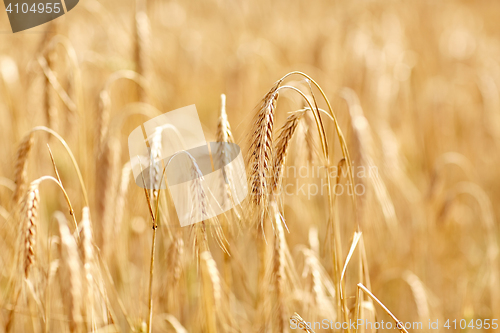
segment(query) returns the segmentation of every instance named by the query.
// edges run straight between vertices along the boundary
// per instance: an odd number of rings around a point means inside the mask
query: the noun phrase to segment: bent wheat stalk
[[[86,207],[89,205],[87,192],[80,169],[72,152],[70,148],[66,142],[58,133],[51,129],[44,126],[38,126],[33,128],[27,133],[23,142],[35,133],[39,131],[46,132],[54,136],[63,146],[67,152],[70,158],[74,168],[77,174],[81,187],[82,192],[84,199]],[[19,168],[22,172],[22,167],[24,167],[23,163],[27,163],[24,160],[22,164],[20,161],[20,166]],[[25,154],[27,155],[29,152],[29,148]],[[21,154],[17,157],[20,159]],[[27,158],[24,156],[23,154],[23,158]]]

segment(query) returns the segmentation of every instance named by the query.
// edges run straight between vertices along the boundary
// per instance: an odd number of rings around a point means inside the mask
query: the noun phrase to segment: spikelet
[[[269,191],[269,186],[274,152],[273,149],[273,137],[274,113],[278,96],[276,91],[280,82],[277,82],[264,98],[255,119],[253,127],[251,131],[251,143],[249,149],[248,165],[250,169],[249,174],[250,192],[251,202],[258,211],[258,222],[262,227],[267,206]]]
[[[23,213],[25,221],[25,234],[24,241],[25,245],[24,266],[25,277],[28,277],[30,269],[34,265],[36,257],[36,248],[37,228],[38,220],[39,198],[39,189],[38,191],[39,181],[34,181],[30,186],[25,198]]]
[[[23,139],[18,149],[16,158],[15,171],[15,182],[16,186],[13,199],[16,204],[20,198],[21,199],[24,194],[26,190],[28,174],[28,162],[29,154],[33,144],[33,134],[29,132]]]

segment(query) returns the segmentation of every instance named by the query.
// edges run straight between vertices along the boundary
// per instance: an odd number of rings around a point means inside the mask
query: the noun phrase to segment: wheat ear
[[[222,168],[223,175],[226,181],[222,184],[221,193],[226,192],[229,199],[232,197],[231,188],[224,167],[230,162],[231,152],[229,143],[234,143],[234,139],[231,130],[230,124],[228,120],[226,109],[226,98],[225,94],[221,94],[221,105],[216,134],[216,139],[219,145],[217,150],[218,166]],[[224,279],[229,289],[231,288],[232,283],[231,260],[229,253],[224,253],[224,264],[223,269],[224,275]],[[231,244],[231,226],[228,214],[224,214],[221,216],[223,223],[223,231],[228,240],[228,244]],[[222,198],[226,199],[226,195]]]
[[[109,239],[112,226],[114,210],[113,210],[118,184],[118,171],[120,160],[120,154],[121,146],[117,139],[111,139],[106,142],[105,149],[102,154],[99,163],[96,180],[97,182],[97,215],[98,215],[101,227],[101,238],[99,244],[105,257],[107,256],[109,247],[105,245],[107,240]]]
[[[25,277],[28,277],[30,269],[34,265],[36,257],[36,244],[38,220],[39,196],[39,182],[37,180],[31,184],[26,196],[24,204],[25,231],[24,244],[25,242],[24,269]]]
[[[92,225],[91,227],[90,211],[88,207],[84,207],[82,210],[82,219],[80,223],[80,234],[79,251],[83,266],[84,281],[85,281],[83,290],[85,294],[84,297],[86,307],[84,307],[86,317],[90,314],[85,309],[89,306],[91,316],[93,316],[94,303],[93,292],[93,282],[94,280],[92,272],[92,268],[94,260],[93,242]],[[89,323],[92,323],[92,318]]]
[[[273,195],[277,195],[279,193],[283,176],[283,170],[290,143],[293,136],[301,119],[306,112],[306,110],[301,110],[294,112],[287,117],[286,121],[280,130],[280,132],[275,145],[275,155],[273,169],[272,191]]]
[[[267,207],[268,195],[269,188],[268,184],[272,166],[273,154],[273,137],[274,115],[278,96],[276,92],[279,84],[275,84],[271,90],[267,93],[262,102],[254,122],[253,128],[251,132],[252,137],[249,152],[249,159],[248,163],[250,170],[250,190],[251,200],[253,204],[257,209],[258,221],[261,227],[264,221],[264,217]]]
[[[68,227],[67,222],[63,214],[59,212],[56,216],[59,225],[60,241],[59,250],[66,276],[61,276],[61,292],[65,303],[65,307],[68,313],[70,332],[77,332],[79,324],[82,320],[81,311],[81,298],[82,292],[81,269],[81,265],[76,242]]]
[[[18,148],[16,159],[15,168],[15,183],[16,185],[13,198],[16,204],[25,193],[26,189],[28,180],[28,160],[31,149],[34,141],[33,134],[29,132],[23,139]]]

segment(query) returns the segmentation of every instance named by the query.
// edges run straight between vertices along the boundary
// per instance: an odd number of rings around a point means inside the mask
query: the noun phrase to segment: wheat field
[[[0,5],[0,332],[343,332],[350,333],[399,332],[497,331],[500,318],[499,216],[500,182],[500,5],[499,1],[289,0],[265,1],[81,0],[77,7],[60,18],[24,32],[11,34],[8,18]],[[241,147],[246,165],[248,197],[231,211],[189,226],[181,228],[169,191],[141,189],[132,175],[127,139],[132,130],[153,117],[195,103],[207,141],[235,143]],[[205,209],[206,195],[196,180],[188,192],[197,208]],[[341,326],[358,320],[384,326]],[[194,180],[201,171],[193,166]]]

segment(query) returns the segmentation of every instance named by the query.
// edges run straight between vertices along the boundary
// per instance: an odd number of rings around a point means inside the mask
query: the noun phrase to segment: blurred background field
[[[26,286],[21,276],[16,275],[18,247],[16,205],[12,198],[16,151],[25,134],[35,126],[49,126],[65,139],[77,158],[87,190],[99,259],[100,296],[96,296],[95,330],[141,331],[147,318],[151,227],[144,192],[132,182],[120,202],[122,167],[129,159],[126,140],[130,131],[152,116],[195,103],[208,140],[215,140],[221,93],[227,95],[227,114],[236,143],[247,149],[256,107],[275,82],[289,71],[300,70],[316,80],[331,101],[355,166],[376,165],[380,179],[356,177],[365,190],[357,199],[357,218],[353,213],[351,198],[343,194],[335,207],[341,227],[344,262],[358,221],[366,251],[371,290],[401,321],[418,321],[439,320],[500,318],[498,247],[500,128],[500,1],[305,1],[293,0],[261,1],[179,1],[81,0],[77,7],[59,19],[24,32],[13,34],[1,5],[0,21],[0,178],[5,186],[0,186],[0,331],[5,328],[14,308],[14,332],[70,331],[57,278],[49,288],[54,290],[49,303],[45,303],[46,289],[38,285],[32,293],[25,289],[16,307],[12,305],[13,284]],[[327,238],[328,205],[325,196],[299,194],[284,197],[283,210],[289,232],[285,232],[299,285],[287,285],[286,301],[289,318],[296,311],[308,322],[327,318],[337,296],[329,293],[326,282],[318,282],[304,255],[304,247],[311,249],[328,275],[332,275],[332,260]],[[187,231],[160,225],[154,288],[154,332],[174,331],[165,314],[173,315],[190,332],[210,331],[205,325],[197,266]],[[210,245],[221,276],[222,293],[229,295],[219,310],[232,314],[228,325],[217,316],[218,331],[260,332],[266,326],[258,302],[257,229],[246,221],[232,221],[240,225],[230,239],[230,265],[212,239]],[[50,144],[62,180],[80,222],[84,203],[79,183],[70,161],[59,142],[42,132],[36,134],[28,165],[28,181],[54,173],[46,145]],[[70,222],[65,200],[55,185],[41,185],[38,235],[39,275],[48,277],[50,236],[59,234],[52,215],[60,209]],[[303,107],[296,95],[285,93],[280,97],[275,120],[275,134],[288,114]],[[346,273],[347,306],[353,311],[358,279],[357,253]],[[320,164],[317,154],[306,161],[301,154],[302,140],[293,141],[287,165]],[[332,122],[324,118],[333,166],[342,158]],[[381,308],[366,301],[364,315],[390,320]],[[143,76],[143,89],[131,79],[111,80],[116,73],[135,77],[131,70]],[[52,317],[48,327],[38,321],[49,307]],[[146,114],[122,118],[126,112],[142,109]],[[185,239],[181,252],[176,236]],[[280,331],[273,325],[267,331]],[[184,253],[181,260],[174,253]]]

